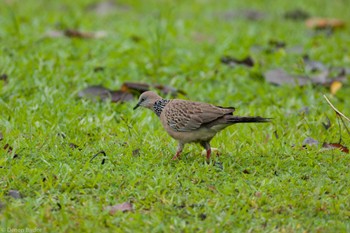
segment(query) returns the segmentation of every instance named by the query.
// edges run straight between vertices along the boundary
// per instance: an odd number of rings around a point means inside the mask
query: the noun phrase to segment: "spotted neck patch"
[[[168,103],[171,100],[162,99],[157,101],[156,101],[153,107],[154,112],[156,113],[159,118],[161,114],[161,113],[164,108]]]

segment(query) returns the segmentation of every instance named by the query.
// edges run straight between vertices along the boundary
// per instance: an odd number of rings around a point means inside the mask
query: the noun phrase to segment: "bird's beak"
[[[137,105],[132,109],[135,110],[136,110],[140,105],[138,102]]]

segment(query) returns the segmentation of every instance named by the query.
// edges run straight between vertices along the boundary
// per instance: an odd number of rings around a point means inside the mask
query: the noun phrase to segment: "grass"
[[[271,1],[177,1],[119,1],[115,11],[102,16],[86,9],[93,1],[30,1],[8,0],[0,2],[0,74],[8,74],[8,81],[0,81],[0,131],[3,135],[0,146],[0,232],[248,232],[350,232],[350,188],[349,155],[336,150],[325,150],[319,146],[302,148],[304,138],[311,137],[321,142],[335,142],[339,140],[339,130],[334,113],[322,98],[322,94],[329,94],[329,88],[309,85],[304,87],[274,86],[264,81],[262,74],[272,68],[284,68],[288,73],[304,74],[303,54],[308,54],[310,58],[332,66],[346,67],[349,62],[349,1]],[[237,115],[258,115],[275,118],[272,124],[238,125],[226,129],[212,141],[212,146],[219,148],[221,156],[209,164],[205,163],[198,145],[187,145],[180,161],[170,161],[176,150],[176,144],[163,130],[155,115],[145,110],[132,111],[135,102],[119,104],[78,99],[76,94],[86,86],[100,84],[117,90],[124,81],[156,83],[171,85],[188,93],[184,98],[237,107]],[[313,16],[342,18],[348,26],[329,35],[307,29],[303,23],[283,19],[284,11],[302,8]],[[84,31],[107,31],[107,37],[98,39],[47,38],[43,36],[49,30],[67,28],[80,29]],[[223,54],[241,58],[250,55],[258,62],[253,68],[241,67],[232,68],[219,63]],[[348,85],[344,85],[330,100],[349,117]],[[264,13],[264,18],[258,22],[231,15],[246,9],[254,9]],[[298,45],[304,50],[302,54],[281,48],[267,54],[269,40],[285,41],[288,49]],[[135,210],[110,215],[104,207],[131,201]],[[15,199],[8,195],[9,190],[18,190],[23,198]],[[102,164],[103,155],[90,161],[92,156],[103,149],[107,156]],[[327,116],[333,124],[327,131],[322,125]],[[343,144],[349,145],[349,136],[343,128]],[[10,154],[4,148],[7,143],[14,148]],[[310,108],[307,115],[300,111],[304,107]],[[101,72],[94,72],[95,67],[105,67]],[[73,149],[71,143],[80,147]]]

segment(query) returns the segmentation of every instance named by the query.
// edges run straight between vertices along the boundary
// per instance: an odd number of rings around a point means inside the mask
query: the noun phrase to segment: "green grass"
[[[350,25],[350,2],[345,0],[325,1],[176,1],[118,1],[117,10],[102,16],[85,9],[93,1],[33,1],[5,0],[0,3],[0,74],[8,74],[8,82],[0,81],[0,131],[3,135],[0,145],[0,219],[0,232],[166,232],[350,232],[350,186],[349,155],[336,150],[325,150],[319,146],[302,148],[304,138],[311,137],[321,142],[338,142],[339,130],[335,115],[321,95],[330,93],[328,88],[308,85],[304,87],[274,86],[265,82],[262,75],[269,69],[282,68],[290,73],[305,74],[302,55],[282,48],[267,54],[268,40],[286,41],[287,47],[300,46],[310,58],[332,66],[346,67],[349,63]],[[124,81],[166,84],[184,90],[188,95],[181,98],[237,107],[237,115],[257,115],[275,118],[271,124],[236,125],[220,133],[212,142],[213,147],[219,148],[221,155],[207,165],[198,145],[188,145],[179,161],[170,161],[178,146],[163,130],[157,117],[148,110],[131,110],[137,102],[118,104],[77,99],[77,93],[87,86],[100,84],[117,90]],[[329,35],[308,29],[303,23],[283,19],[284,11],[302,8],[313,16],[341,18],[348,26]],[[48,31],[67,28],[80,29],[84,31],[107,31],[107,37],[98,39],[45,38],[44,34]],[[258,62],[253,68],[242,67],[232,68],[219,63],[223,54],[241,58],[250,55]],[[330,100],[346,115],[350,116],[349,99],[350,87],[345,84]],[[261,21],[249,21],[231,14],[251,8],[263,12],[265,16]],[[135,210],[111,216],[104,207],[125,202],[132,202]],[[91,157],[102,149],[108,156],[102,165],[103,156],[99,156],[90,162]],[[22,199],[14,199],[8,195],[9,190],[19,190]],[[350,138],[342,127],[343,143],[349,147]],[[327,131],[321,124],[330,118],[332,125]],[[10,154],[4,148],[7,143],[14,148]],[[309,107],[309,114],[300,113],[303,107]],[[95,67],[104,67],[104,71],[94,72]],[[79,145],[76,149],[70,148],[70,142]],[[132,155],[135,149],[140,150],[138,155]],[[135,43],[132,37],[141,39]],[[253,49],[254,45],[265,49]]]

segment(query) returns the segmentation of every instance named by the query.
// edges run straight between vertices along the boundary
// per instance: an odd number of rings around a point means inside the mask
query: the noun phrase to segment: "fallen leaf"
[[[303,76],[295,75],[291,75],[281,69],[277,69],[273,70],[270,70],[266,72],[264,76],[266,80],[267,81],[273,84],[278,85],[282,85],[287,84],[295,86],[303,86],[307,84],[307,83],[311,81],[307,78]]]
[[[110,215],[114,215],[115,213],[120,211],[123,212],[132,211],[133,209],[133,207],[131,203],[127,202],[121,204],[117,204],[113,206],[106,206],[104,209],[108,210]]]
[[[132,93],[126,92],[119,90],[117,91],[112,91],[110,92],[111,100],[111,101],[115,103],[120,102],[125,102],[134,100],[134,95]],[[105,96],[108,97],[110,96]]]
[[[311,83],[317,85],[330,86],[334,81],[345,82],[346,80],[346,76],[344,72],[344,69],[340,71],[340,73],[333,77],[330,76],[331,71],[327,70],[322,70],[322,71],[315,74],[310,74],[309,76],[295,75],[288,74],[288,73],[281,69],[275,69],[273,70],[268,70],[265,74],[264,76],[266,81],[276,85],[283,85],[285,84],[295,86],[303,86],[309,83]],[[316,68],[316,64],[311,65],[311,62],[309,67],[311,72],[312,67]],[[318,69],[314,71],[319,71],[319,69]],[[318,66],[319,68],[322,66]]]
[[[138,95],[143,92],[148,91],[152,88],[155,88],[159,90],[164,94],[166,95],[170,94],[173,96],[178,96],[176,95],[181,94],[185,95],[186,93],[183,91],[172,87],[159,84],[155,84],[153,85],[145,83],[127,82],[126,82],[122,84],[121,89],[121,90],[126,92],[137,93],[137,95]]]
[[[322,62],[316,61],[311,60],[308,55],[304,55],[303,57],[304,67],[307,72],[327,71],[328,71],[328,67],[323,64]]]
[[[108,95],[106,96],[110,95],[110,90],[100,85],[96,85],[94,86],[90,86],[84,89],[78,93],[78,96],[82,98],[99,98],[103,100],[104,100],[105,96]]]
[[[220,60],[222,63],[231,66],[244,65],[249,67],[253,67],[254,66],[254,62],[251,57],[246,57],[242,59],[237,59],[230,56],[223,56]]]
[[[305,139],[304,140],[302,144],[304,146],[309,145],[316,146],[320,143],[318,141],[310,137],[308,137]]]
[[[134,99],[134,95],[128,92],[122,90],[114,91],[110,90],[107,88],[100,85],[96,85],[94,86],[90,86],[84,89],[78,93],[79,98],[84,98],[106,100],[110,99],[113,102],[123,102],[130,101]]]
[[[121,87],[121,90],[127,92],[137,92],[138,94],[143,92],[151,90],[150,89],[150,85],[145,83],[126,82],[124,82]]]
[[[16,199],[20,199],[21,197],[21,195],[19,191],[17,190],[9,190],[8,195],[13,198]]]
[[[90,39],[95,39],[102,38],[107,36],[107,32],[103,31],[90,32],[86,32],[74,29],[67,29],[62,31],[60,30],[50,30],[44,34],[45,37],[54,38],[67,37],[71,38]]]
[[[337,29],[344,28],[345,26],[345,22],[339,19],[323,18],[309,18],[305,23],[308,28],[315,29]]]
[[[335,81],[331,83],[330,87],[330,91],[332,95],[335,95],[341,88],[343,84],[342,83],[338,81]]]
[[[284,14],[284,18],[287,19],[288,19],[296,21],[304,20],[310,17],[309,13],[301,9],[293,9],[295,10],[288,11]]]
[[[67,29],[64,31],[64,35],[68,37],[79,38],[85,39],[96,38],[101,38],[106,37],[107,33],[105,31],[89,32],[84,32],[79,30],[73,29]]]
[[[344,146],[339,143],[328,143],[324,142],[322,146],[323,148],[332,149],[338,149],[343,152],[345,153],[349,153],[349,149],[348,148]]]

